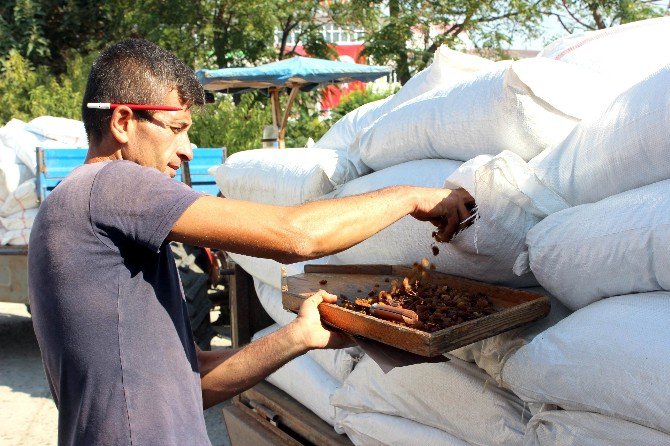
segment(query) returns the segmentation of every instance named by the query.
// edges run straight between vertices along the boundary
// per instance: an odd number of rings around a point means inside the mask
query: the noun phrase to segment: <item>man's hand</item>
[[[321,290],[304,301],[299,310],[298,317],[289,325],[293,326],[298,341],[308,349],[321,348],[343,348],[353,345],[352,339],[347,335],[343,333],[328,330],[323,327],[318,309],[319,304],[323,302],[335,303],[338,297]]]
[[[450,241],[454,234],[465,228],[472,223],[470,210],[475,204],[473,197],[463,188],[454,190],[442,189],[420,188],[416,209],[410,214],[415,218],[422,221],[429,221],[437,227],[437,233],[435,237],[437,241],[446,242]]]

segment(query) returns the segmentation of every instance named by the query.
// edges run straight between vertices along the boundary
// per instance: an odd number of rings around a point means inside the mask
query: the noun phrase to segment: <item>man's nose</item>
[[[177,154],[183,161],[185,157],[187,161],[191,161],[193,158],[193,149],[196,148],[195,144],[190,143],[190,141],[186,135],[183,141],[180,142],[178,152],[177,150]]]

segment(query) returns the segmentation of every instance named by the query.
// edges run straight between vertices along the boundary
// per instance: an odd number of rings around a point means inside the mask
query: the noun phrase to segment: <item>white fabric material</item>
[[[503,382],[525,401],[556,404],[564,409],[594,412],[626,420],[670,433],[668,370],[670,370],[670,323],[670,292],[656,292],[615,297],[599,301],[579,310],[544,332],[527,345],[521,348],[508,359],[502,371]]]
[[[414,444],[421,445],[462,446],[468,446],[468,443],[448,433],[432,427],[427,426],[405,418],[376,413],[351,413],[343,411],[338,411],[338,420],[336,426],[339,430],[347,434],[353,443],[358,446],[405,446]]]
[[[548,216],[529,231],[526,240],[528,247],[531,268],[540,283],[573,311],[605,297],[610,296],[670,289],[670,252],[667,247],[670,236],[670,180],[666,180],[606,198],[598,202],[570,208]]]
[[[5,200],[0,207],[0,217],[8,217],[13,214],[29,209],[38,207],[38,200],[36,191],[35,180],[31,179],[18,186],[15,191],[10,194]]]
[[[590,69],[604,75],[622,91],[628,88],[659,68],[670,63],[670,50],[667,44],[670,39],[670,17],[664,17],[630,23],[601,30],[572,35],[556,40],[541,51],[538,56],[564,61]]]
[[[431,364],[420,364],[406,367],[396,368],[386,374],[366,355],[354,369],[342,386],[331,398],[331,403],[339,409],[349,412],[377,412],[406,418],[447,432],[472,444],[489,446],[494,444],[517,445],[522,443],[525,423],[522,419],[523,405],[517,397],[490,381],[485,373],[473,366],[454,357],[449,363]]]
[[[354,347],[345,349],[323,349],[311,350],[307,354],[338,382],[342,383],[351,372],[360,355],[360,349]],[[254,283],[256,291],[262,306],[270,316],[277,324],[274,325],[272,330],[268,329],[264,330],[263,335],[275,330],[291,322],[296,316],[294,313],[284,310],[282,304],[281,291],[259,281],[254,278]]]
[[[559,194],[572,206],[594,202],[619,193],[670,178],[670,140],[667,136],[670,128],[670,64],[622,94],[598,117],[582,121],[562,143],[538,156],[529,163],[537,172],[538,177],[545,185]]]
[[[293,359],[266,378],[267,381],[284,391],[332,426],[335,421],[335,409],[330,403],[330,398],[340,385],[335,379],[306,354]],[[278,326],[271,326],[255,334],[254,339],[261,337],[275,330]]]
[[[25,130],[46,138],[60,142],[69,147],[87,147],[88,143],[84,125],[81,121],[60,117],[42,116],[32,120],[26,125]]]
[[[361,134],[358,140],[361,159],[375,171],[411,160],[437,158],[466,161],[478,155],[487,154],[494,155],[507,149],[529,160],[544,150],[561,142],[572,130],[579,120],[601,110],[613,97],[612,91],[601,77],[574,65],[542,58],[536,58],[512,62],[500,62],[490,69],[460,83],[432,90],[394,109]]]
[[[440,253],[434,257],[430,248],[434,241],[431,235],[435,228],[429,223],[419,221],[410,216],[406,216],[372,237],[347,250],[331,256],[331,264],[384,264],[411,265],[425,257],[435,264],[438,271],[484,281],[522,286],[536,284],[531,275],[519,277],[511,270],[517,254],[515,249],[507,253],[500,249],[495,252],[506,261],[501,263],[500,258],[492,258],[493,252],[483,243],[481,234],[477,234],[481,256],[477,252],[474,228],[469,228],[457,235],[450,244],[438,243]],[[394,185],[409,185],[429,187],[442,187],[445,180],[460,166],[460,162],[448,160],[417,160],[388,168],[354,180],[332,193],[328,197],[343,197],[371,191]],[[515,247],[523,248],[525,233],[518,235]],[[514,256],[505,259],[505,255]],[[499,234],[492,232],[496,238]]]
[[[552,411],[541,413],[533,417],[528,423],[523,446],[631,446],[670,446],[670,436],[661,432],[623,420],[605,416],[595,413],[571,411]]]
[[[550,312],[546,317],[518,328],[503,333],[471,344],[449,353],[465,361],[474,362],[491,376],[499,385],[503,385],[501,373],[507,359],[520,348],[529,343],[537,336],[563,319],[571,313],[566,307],[540,287],[523,289],[526,291],[546,295],[550,298],[551,306]]]
[[[214,172],[217,185],[225,197],[262,203],[281,205],[296,205],[315,199],[333,190],[334,185],[341,184],[351,179],[353,174],[343,153],[331,150],[301,149],[263,149],[249,150],[233,154]]]

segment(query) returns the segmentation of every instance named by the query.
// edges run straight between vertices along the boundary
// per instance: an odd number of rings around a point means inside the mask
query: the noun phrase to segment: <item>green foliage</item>
[[[271,122],[271,114],[269,106],[254,92],[241,94],[239,102],[237,106],[229,95],[222,95],[215,104],[208,104],[201,110],[193,113],[193,125],[189,131],[189,136],[192,142],[200,147],[217,147],[226,146],[229,155],[243,150],[261,148],[262,128]]]
[[[322,119],[316,107],[321,98],[321,93],[317,91],[307,93],[303,92],[298,95],[292,107],[292,117],[287,124],[287,129],[285,137],[285,143],[286,147],[305,147],[310,136],[315,141],[319,139],[330,127],[330,122]]]
[[[333,124],[336,122],[348,113],[367,103],[382,99],[383,99],[394,93],[397,90],[393,89],[380,91],[376,91],[371,88],[366,88],[362,89],[356,89],[341,97],[341,101],[338,106],[331,110],[331,115],[330,120]]]
[[[90,67],[91,61],[74,54],[69,58],[65,74],[57,76],[53,75],[44,67],[35,68],[16,51],[12,50],[5,59],[0,60],[0,95],[3,99],[4,105],[0,110],[0,125],[3,125],[12,118],[18,118],[26,121],[38,116],[49,115],[81,119],[80,109],[85,85]]]
[[[662,7],[661,2],[646,0],[641,1],[637,0],[566,0],[556,3],[551,14],[555,16],[564,29],[571,33],[577,31],[603,29],[619,24],[628,23],[653,17],[658,17],[668,13],[670,3]]]

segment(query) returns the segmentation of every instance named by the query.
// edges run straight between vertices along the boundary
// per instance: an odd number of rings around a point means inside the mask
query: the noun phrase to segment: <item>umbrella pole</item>
[[[281,111],[279,99],[279,93],[281,89],[274,87],[269,89],[270,95],[271,109],[272,115],[272,119],[273,125],[277,128],[278,132],[280,131],[281,119]],[[279,146],[281,149],[281,140],[279,140],[279,132],[278,135],[278,140]]]
[[[284,112],[279,133],[279,148],[285,148],[285,136],[288,118],[294,101],[299,91],[300,86],[292,86],[291,91],[286,108]]]

